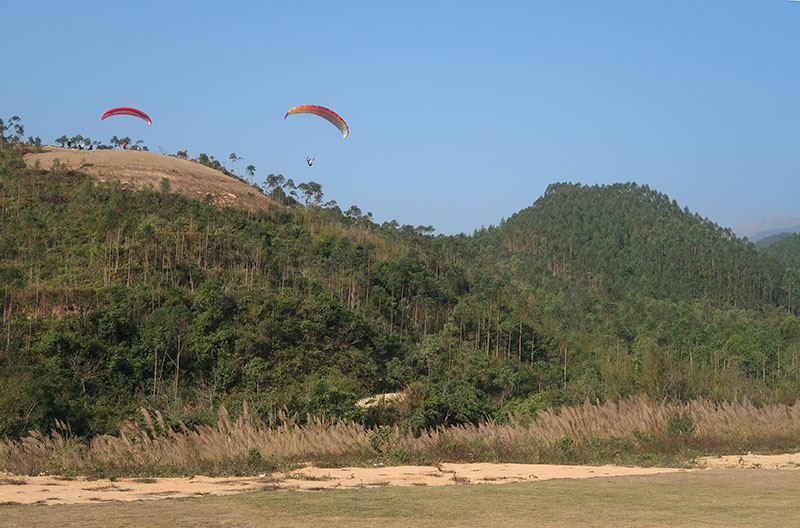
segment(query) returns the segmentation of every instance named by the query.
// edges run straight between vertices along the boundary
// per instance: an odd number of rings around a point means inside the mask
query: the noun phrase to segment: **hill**
[[[25,161],[30,166],[50,170],[56,162],[63,168],[81,171],[107,182],[115,181],[140,189],[149,187],[159,189],[164,179],[168,180],[172,191],[197,200],[208,200],[220,206],[242,206],[253,210],[277,204],[247,183],[219,171],[192,161],[150,152],[114,149],[82,150],[48,146],[41,152],[25,154]]]
[[[142,406],[162,411],[167,423],[209,423],[223,404],[234,413],[248,400],[252,412],[268,420],[282,409],[300,416],[331,416],[372,425],[402,424],[413,429],[506,417],[567,403],[612,400],[642,393],[668,401],[704,397],[715,400],[794,401],[800,393],[800,322],[797,317],[797,273],[716,225],[684,209],[661,193],[631,183],[597,187],[555,183],[530,207],[473,236],[429,236],[427,228],[372,223],[370,215],[322,204],[320,189],[302,188],[319,195],[305,206],[289,201],[288,207],[224,207],[177,193],[159,180],[213,182],[218,172],[192,180],[185,171],[198,169],[169,157],[116,151],[117,163],[100,172],[100,156],[74,169],[19,155],[15,148],[0,150],[0,287],[3,312],[0,347],[0,436],[15,437],[30,429],[47,431],[62,419],[80,436],[108,432]],[[366,395],[401,391],[397,404],[363,408],[356,403]],[[134,160],[156,160],[157,167],[135,168]]]
[[[628,183],[603,186],[584,186],[577,184],[553,184],[532,206],[513,215],[489,237],[493,244],[554,275],[603,288],[620,297],[632,292],[660,299],[706,301],[718,306],[728,303],[755,308],[781,305],[786,302],[786,293],[779,287],[784,267],[772,259],[759,255],[755,250],[738,240],[732,232],[682,208],[663,194],[644,186]]]

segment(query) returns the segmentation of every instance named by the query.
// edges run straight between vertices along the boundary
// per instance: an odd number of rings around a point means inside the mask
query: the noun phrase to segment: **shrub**
[[[668,421],[666,431],[669,436],[677,439],[684,440],[691,438],[695,432],[695,426],[693,421],[688,412],[680,412],[672,415]]]

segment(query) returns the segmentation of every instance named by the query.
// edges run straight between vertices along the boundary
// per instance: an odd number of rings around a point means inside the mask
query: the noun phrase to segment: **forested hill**
[[[762,249],[761,252],[781,262],[787,267],[797,272],[800,272],[800,234],[789,234],[784,238]]]
[[[137,190],[60,165],[47,169],[25,165],[19,146],[0,145],[0,410],[0,436],[17,437],[31,429],[47,431],[60,419],[80,435],[114,432],[119,420],[135,415],[140,406],[162,411],[168,423],[208,423],[223,403],[235,414],[245,400],[262,417],[282,408],[299,415],[326,415],[373,425],[400,424],[416,429],[530,412],[550,406],[646,394],[659,399],[708,398],[792,402],[800,395],[800,322],[796,314],[797,272],[650,189],[630,184],[595,187],[554,184],[533,206],[474,236],[431,236],[431,227],[375,223],[356,206],[344,211],[323,199],[319,184],[295,184],[279,175],[267,177],[266,192],[284,206],[261,209],[229,207],[180,195],[168,183]],[[360,398],[382,392],[403,392],[396,405],[366,409],[355,404]]]
[[[664,194],[634,183],[595,186],[562,183],[550,185],[544,195],[531,206],[513,215],[498,228],[487,233],[487,242],[524,257],[528,264],[557,276],[602,288],[622,297],[628,292],[671,300],[702,300],[718,306],[729,304],[752,308],[788,304],[791,285],[784,281],[785,267],[776,260],[755,251],[752,246],[736,238],[730,229],[725,229],[680,206]]]

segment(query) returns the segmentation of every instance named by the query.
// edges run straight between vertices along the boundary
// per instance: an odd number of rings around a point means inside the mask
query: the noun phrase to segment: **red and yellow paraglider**
[[[289,115],[306,113],[316,115],[325,119],[334,125],[342,134],[343,138],[347,137],[349,133],[349,127],[342,117],[330,109],[317,105],[301,105],[292,108],[287,111],[284,117],[285,120]]]
[[[129,107],[116,107],[108,110],[102,114],[101,120],[114,116],[123,115],[137,117],[145,121],[149,125],[153,124],[150,117],[142,111],[135,108]]]

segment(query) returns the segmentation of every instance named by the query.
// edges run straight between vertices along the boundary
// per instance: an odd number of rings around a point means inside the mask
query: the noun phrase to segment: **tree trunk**
[[[177,343],[176,366],[175,374],[174,391],[174,397],[177,401],[178,393],[179,372],[180,364],[180,360],[182,348],[182,343],[180,333],[177,338]]]
[[[157,396],[157,382],[158,360],[158,352],[156,347],[154,350],[154,365],[153,388],[153,399],[155,400]]]

